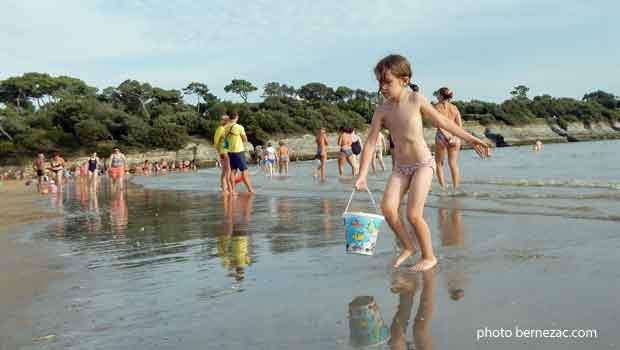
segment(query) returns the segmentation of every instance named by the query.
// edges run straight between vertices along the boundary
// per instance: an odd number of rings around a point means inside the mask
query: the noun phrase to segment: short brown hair
[[[239,117],[239,115],[237,111],[236,110],[232,110],[228,112],[228,117],[229,115],[230,119],[233,119]]]
[[[380,83],[385,80],[385,76],[389,71],[395,76],[399,78],[407,78],[411,79],[412,75],[412,71],[411,66],[408,60],[402,55],[393,54],[385,57],[379,61],[376,65],[374,69],[374,73],[377,80]]]

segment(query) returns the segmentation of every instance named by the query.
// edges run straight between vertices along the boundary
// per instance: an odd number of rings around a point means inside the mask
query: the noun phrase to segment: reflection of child
[[[58,192],[58,188],[54,180],[50,180],[49,183],[48,188],[48,192],[51,193],[56,193]]]
[[[382,208],[386,220],[398,238],[402,249],[393,266],[398,267],[408,258],[414,254],[416,249],[399,213],[399,206],[406,192],[410,192],[407,207],[407,218],[414,230],[422,251],[421,258],[410,270],[415,271],[429,270],[438,262],[433,253],[430,231],[423,217],[423,211],[434,173],[434,161],[423,136],[422,116],[430,118],[437,127],[444,129],[469,142],[480,155],[488,155],[488,147],[484,142],[473,136],[457,125],[443,117],[429,102],[424,96],[416,92],[410,83],[411,69],[409,62],[401,55],[390,55],[381,60],[374,69],[380,87],[380,91],[386,99],[385,103],[378,107],[373,116],[369,134],[363,151],[359,176],[355,184],[358,190],[366,189],[369,166],[375,151],[378,135],[383,125],[389,130],[395,145],[394,155],[397,165],[389,179],[384,194]],[[411,86],[412,90],[406,89]]]

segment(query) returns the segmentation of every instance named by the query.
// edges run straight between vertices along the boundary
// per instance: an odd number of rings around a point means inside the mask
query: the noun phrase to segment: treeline
[[[537,96],[531,99],[527,95],[529,89],[521,84],[511,91],[512,98],[505,101],[500,104],[475,100],[467,102],[459,101],[454,102],[459,108],[464,120],[477,121],[484,125],[499,122],[514,126],[528,124],[540,120],[545,120],[565,128],[568,123],[575,122],[582,122],[586,125],[596,122],[620,122],[620,99],[612,94],[600,90],[584,95],[581,101],[571,98],[558,98],[547,95]]]
[[[244,103],[224,102],[210,92],[206,84],[195,82],[191,83],[181,91],[164,89],[133,80],[127,80],[116,87],[109,87],[102,90],[89,86],[79,79],[64,76],[56,77],[40,73],[27,73],[18,77],[11,77],[0,82],[0,159],[30,156],[40,151],[46,152],[61,151],[68,155],[96,150],[104,156],[116,145],[136,151],[158,148],[173,150],[180,149],[193,137],[211,138],[222,114],[232,110],[238,111],[252,143],[260,143],[273,134],[312,132],[323,125],[333,132],[343,125],[362,128],[374,108],[372,94],[365,91],[340,88],[337,96],[323,84],[314,83],[305,85],[299,89],[275,83],[266,84],[261,103],[247,103],[247,96],[258,89],[245,80],[233,80],[226,90],[240,95]],[[197,99],[196,105],[184,102],[184,94],[191,100]]]
[[[211,92],[206,84],[194,81],[182,90],[165,89],[134,80],[126,80],[116,87],[110,87],[100,90],[75,78],[63,76],[55,77],[42,73],[27,73],[0,81],[0,159],[4,160],[30,156],[38,152],[60,151],[70,155],[96,150],[105,157],[114,146],[137,151],[155,148],[180,149],[193,137],[211,138],[221,115],[233,109],[238,111],[252,143],[263,143],[270,135],[312,132],[323,126],[332,132],[343,126],[362,128],[369,121],[380,98],[377,93],[345,87],[332,88],[320,83],[308,83],[299,88],[275,82],[265,84],[261,103],[248,103],[248,97],[259,89],[247,80],[232,80],[225,90],[239,95],[244,102],[238,103],[221,100]],[[617,122],[620,118],[620,102],[616,96],[602,91],[586,94],[582,100],[567,98],[556,98],[546,95],[527,98],[528,87],[518,85],[512,93],[513,97],[500,104],[480,101],[456,102],[465,120],[476,120],[483,124],[501,122],[513,125],[525,124],[539,118],[551,118],[560,123],[579,121],[586,123],[605,120]],[[186,103],[185,96],[197,104]]]

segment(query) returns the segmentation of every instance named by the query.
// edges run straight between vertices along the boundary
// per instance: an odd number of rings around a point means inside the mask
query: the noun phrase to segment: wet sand
[[[584,151],[582,145],[547,146],[555,152],[536,155],[516,149],[505,150],[490,161],[476,161],[465,151],[462,160],[465,193],[453,196],[430,195],[423,214],[431,230],[439,265],[429,273],[415,274],[389,268],[394,252],[394,234],[382,226],[375,257],[345,255],[342,216],[352,181],[333,176],[324,183],[311,179],[312,163],[295,165],[289,178],[267,178],[252,170],[259,195],[228,198],[217,193],[217,169],[132,180],[126,191],[115,190],[104,181],[98,191],[72,184],[58,201],[48,197],[47,204],[64,215],[43,225],[27,227],[27,240],[42,243],[54,261],[47,266],[64,274],[34,298],[30,312],[33,327],[23,327],[31,333],[22,337],[21,349],[197,349],[353,349],[370,344],[369,349],[401,349],[412,344],[417,349],[615,349],[620,342],[617,330],[620,238],[616,213],[620,203],[620,185],[617,181],[618,166],[612,150],[601,162],[602,144],[591,145],[594,156]],[[476,338],[479,329],[596,329],[598,338],[560,339]],[[378,200],[387,173],[372,178],[371,185]],[[370,203],[360,194],[355,201],[355,210],[364,210]],[[567,167],[576,159],[593,164],[577,169]],[[32,338],[55,335],[51,338],[32,342]],[[543,164],[554,162],[556,168],[544,168]],[[586,172],[597,164],[598,173]]]
[[[30,307],[34,298],[45,293],[50,281],[61,277],[63,273],[50,270],[50,264],[54,259],[50,254],[45,242],[24,239],[19,233],[24,231],[27,225],[32,225],[45,220],[56,218],[58,214],[49,210],[34,186],[25,186],[23,181],[7,181],[0,184],[0,245],[0,313],[0,349],[14,349],[20,344],[28,343],[38,336],[32,333],[33,321]]]

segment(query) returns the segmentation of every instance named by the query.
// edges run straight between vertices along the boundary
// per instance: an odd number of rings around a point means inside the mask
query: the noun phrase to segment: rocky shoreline
[[[464,127],[471,133],[496,147],[505,147],[532,144],[538,139],[545,143],[557,143],[612,139],[620,139],[620,123],[611,124],[602,122],[588,125],[581,123],[570,123],[563,128],[558,124],[550,124],[543,122],[516,127],[503,124],[482,125],[476,122],[465,122]],[[154,150],[149,152],[126,155],[131,166],[141,164],[146,160],[152,162],[164,160],[197,160],[201,166],[214,166],[217,154],[213,145],[205,140],[191,143],[179,151]],[[315,136],[310,134],[303,135],[275,137],[269,141],[276,145],[278,141],[284,140],[291,151],[291,161],[313,159],[316,153]],[[328,134],[328,157],[336,157],[339,150],[336,142],[338,134]],[[435,138],[435,128],[425,128],[424,136],[428,145],[433,149]],[[0,167],[0,172],[20,170],[27,174],[32,172],[29,164],[25,166],[8,166]],[[66,160],[69,166],[83,163],[88,157],[79,157]],[[252,145],[248,144],[248,149],[253,150]],[[466,150],[469,145],[463,145]],[[365,139],[365,132],[361,137]]]

